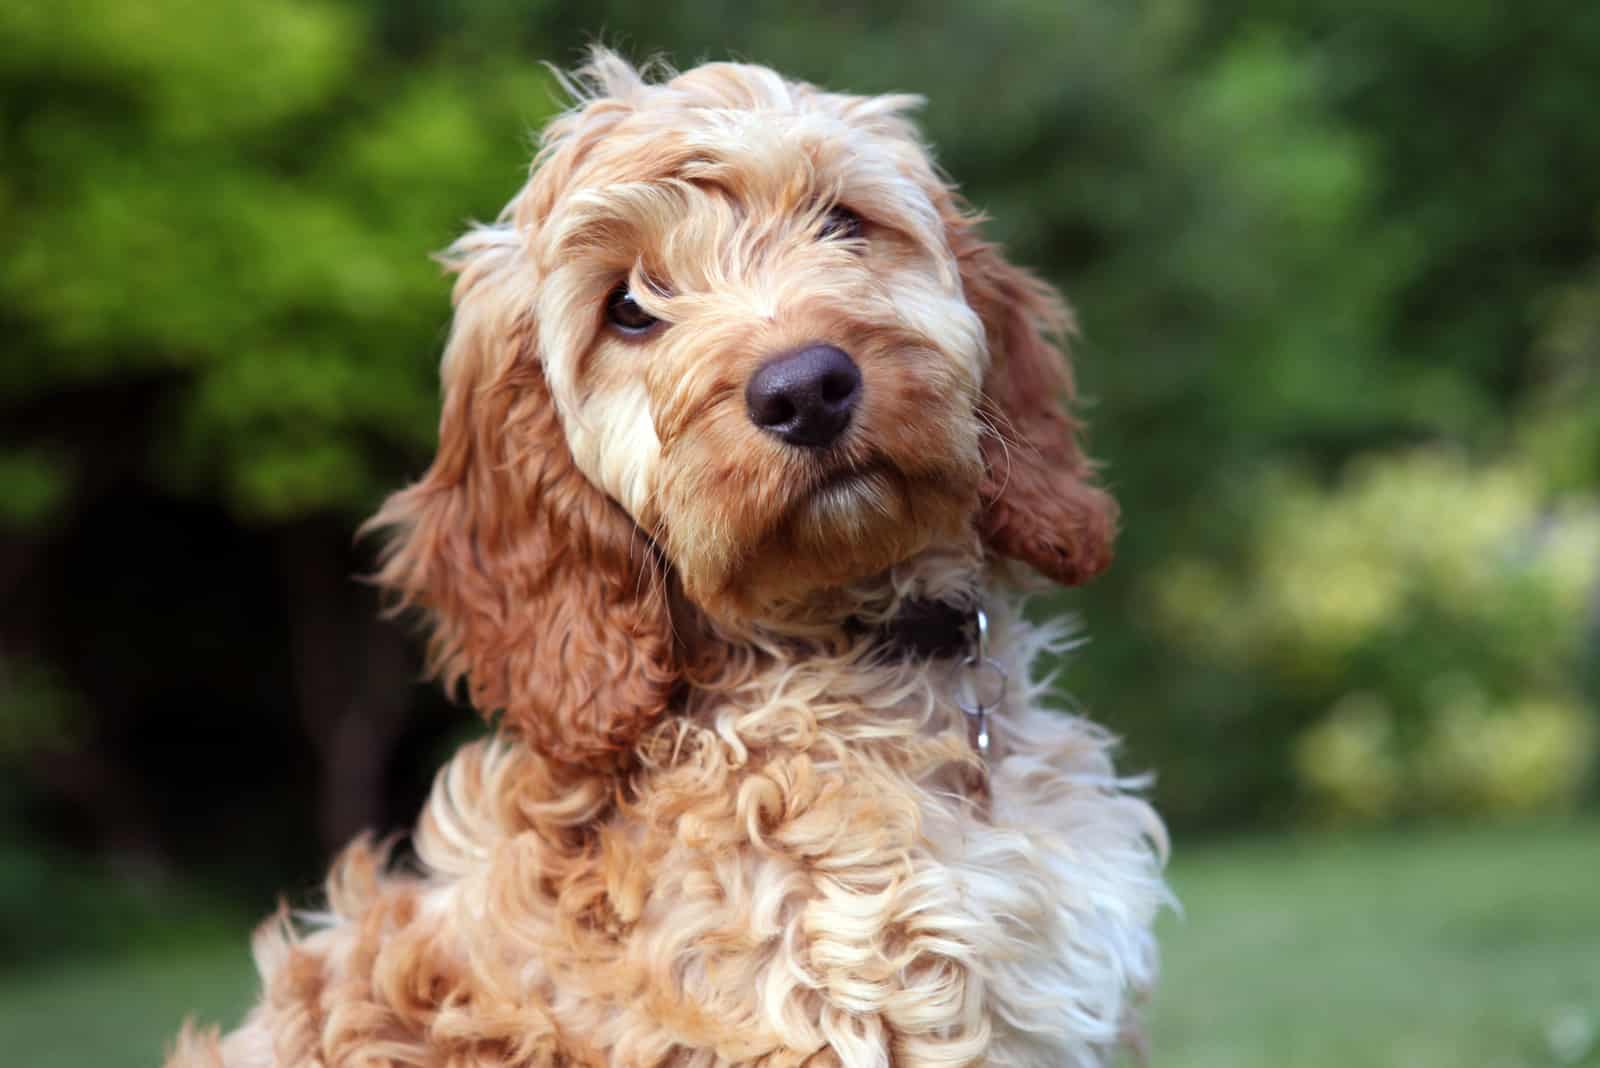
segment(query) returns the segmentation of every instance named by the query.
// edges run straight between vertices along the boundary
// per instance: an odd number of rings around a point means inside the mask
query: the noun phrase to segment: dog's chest
[[[679,855],[684,870],[704,873],[675,886],[659,885],[653,931],[700,931],[698,943],[665,934],[698,999],[748,1007],[748,1023],[788,1049],[826,1043],[850,1068],[880,1068],[886,1064],[1101,1065],[1124,1025],[1131,992],[1151,984],[1156,960],[1148,925],[1163,898],[1155,818],[1144,802],[1122,790],[1109,765],[1107,737],[1082,721],[1032,707],[1024,691],[998,712],[982,791],[974,791],[960,708],[940,706],[915,734],[865,731],[843,740],[826,736],[802,749],[776,748],[749,769],[735,789],[734,821],[751,834],[734,856]],[[725,953],[730,944],[749,947],[742,964]]]
[[[954,914],[963,921],[970,977],[982,989],[981,1008],[993,1032],[984,1063],[994,1065],[1101,1065],[1125,1031],[1133,995],[1153,984],[1156,960],[1150,925],[1164,897],[1158,854],[1159,826],[1146,803],[1124,791],[1112,774],[1104,735],[1081,720],[1023,706],[996,720],[996,747],[986,770],[988,796],[978,805],[950,806],[931,793],[922,804],[927,863],[957,892]]]

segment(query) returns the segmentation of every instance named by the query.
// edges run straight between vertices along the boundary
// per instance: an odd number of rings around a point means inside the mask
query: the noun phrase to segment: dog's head
[[[475,229],[452,248],[457,313],[442,367],[444,402],[437,458],[420,482],[392,497],[374,522],[395,532],[379,581],[433,618],[433,664],[451,683],[466,677],[473,700],[563,760],[609,761],[664,711],[681,674],[668,605],[674,588],[709,618],[749,622],[820,591],[874,576],[930,547],[982,544],[1067,585],[1086,581],[1109,563],[1115,512],[1075,440],[1065,361],[1050,339],[1068,329],[1066,309],[1045,286],[1004,260],[935,169],[905,115],[916,98],[831,95],[755,66],[714,63],[653,84],[619,58],[601,51],[578,77],[578,106],[550,124],[530,178],[496,224]]]

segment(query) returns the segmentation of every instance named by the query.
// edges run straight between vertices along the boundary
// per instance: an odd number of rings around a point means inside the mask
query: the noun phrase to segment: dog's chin
[[[885,462],[839,470],[815,477],[784,512],[725,568],[701,574],[679,564],[688,596],[714,615],[742,621],[771,614],[785,606],[802,606],[819,595],[875,576],[935,545],[961,542],[970,532],[977,503],[977,473],[963,468],[909,475]]]

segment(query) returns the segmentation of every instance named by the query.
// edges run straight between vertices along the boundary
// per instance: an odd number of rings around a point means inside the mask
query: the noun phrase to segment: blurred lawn
[[[1375,837],[1260,841],[1180,856],[1171,873],[1186,914],[1164,924],[1165,973],[1154,1010],[1153,1068],[1378,1068],[1518,1068],[1548,1065],[1600,1065],[1600,827],[1591,822],[1560,828],[1498,828]]]
[[[1560,828],[1507,828],[1428,834],[1262,840],[1184,852],[1171,871],[1187,915],[1164,921],[1165,980],[1154,1010],[1153,1068],[1378,1068],[1489,1068],[1600,1063],[1600,826],[1589,823]],[[210,1021],[234,1021],[248,1003],[253,983],[242,933],[219,942],[186,938],[181,948],[0,977],[0,1061],[34,1068],[151,1064],[187,1011]]]

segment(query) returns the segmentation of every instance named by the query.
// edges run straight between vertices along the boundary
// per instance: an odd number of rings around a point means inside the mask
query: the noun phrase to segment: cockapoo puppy
[[[419,482],[391,497],[373,523],[390,534],[380,583],[430,622],[432,667],[501,724],[495,738],[464,747],[441,773],[414,836],[419,864],[405,871],[359,841],[333,866],[324,913],[272,919],[254,939],[264,995],[239,1028],[225,1037],[185,1030],[169,1066],[374,1066],[1090,1066],[1107,1064],[1157,966],[1150,924],[1165,898],[1161,823],[1112,768],[1107,734],[1055,709],[1029,666],[1062,636],[1018,613],[1019,586],[1089,580],[1110,562],[1116,512],[1077,442],[1059,336],[1070,320],[1052,291],[1005,259],[933,164],[908,117],[916,97],[829,94],[757,66],[714,63],[656,81],[600,50],[571,82],[576,106],[549,124],[529,179],[495,223],[472,230],[451,249],[457,313],[442,364],[443,408],[437,457]]]

